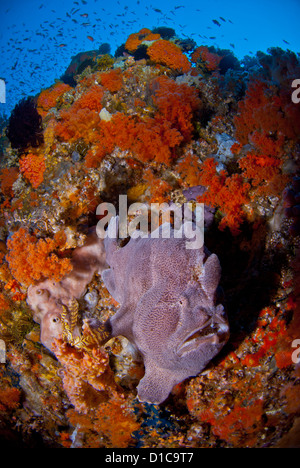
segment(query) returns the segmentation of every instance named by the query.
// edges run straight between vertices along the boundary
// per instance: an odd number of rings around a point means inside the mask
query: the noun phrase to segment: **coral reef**
[[[239,61],[230,51],[178,36],[172,28],[159,27],[132,33],[112,56],[106,44],[96,50],[77,53],[61,78],[35,97],[21,100],[7,120],[1,121],[0,150],[0,338],[5,344],[5,362],[0,362],[0,438],[15,447],[130,447],[175,448],[300,446],[296,436],[299,423],[299,348],[300,328],[299,255],[299,105],[291,101],[291,82],[299,77],[300,63],[298,55],[276,47]],[[204,203],[204,228],[205,250],[186,251],[179,239],[133,239],[107,240],[107,264],[102,240],[89,230],[106,216],[97,206],[117,208],[114,216],[120,216],[119,195],[127,195],[129,203],[140,202],[129,216],[138,229],[140,210],[154,202],[164,204],[161,210],[173,227],[174,209],[183,212],[182,204],[187,202],[191,218],[196,216],[195,202]],[[220,321],[224,305],[228,322]],[[197,273],[190,275],[199,260]]]

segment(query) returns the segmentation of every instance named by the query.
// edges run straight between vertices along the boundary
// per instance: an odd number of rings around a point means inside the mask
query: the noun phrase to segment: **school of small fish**
[[[58,10],[54,10],[50,3],[42,3],[37,7],[37,11],[32,10],[32,24],[22,23],[22,28],[14,22],[15,10],[12,5],[5,10],[3,5],[2,28],[0,32],[0,57],[9,56],[9,62],[0,60],[0,76],[5,80],[8,91],[5,113],[9,114],[17,102],[23,97],[38,93],[40,89],[51,85],[65,70],[72,57],[81,51],[88,49],[91,42],[96,50],[101,43],[108,42],[111,46],[112,50],[116,49],[132,31],[140,29],[155,18],[156,23],[151,26],[164,26],[173,27],[180,37],[193,39],[198,43],[205,42],[212,45],[223,38],[222,27],[233,27],[234,23],[231,19],[220,16],[212,19],[206,16],[202,9],[189,7],[185,5],[176,5],[172,8],[163,10],[137,0],[135,8],[127,6],[122,0],[113,1],[109,6],[98,0],[87,1],[81,0],[63,3]],[[199,20],[198,33],[187,34],[187,25],[184,21],[192,15]],[[230,42],[229,47],[235,49],[235,44]],[[209,30],[213,31],[215,35],[209,35]],[[290,44],[284,39],[284,44]]]

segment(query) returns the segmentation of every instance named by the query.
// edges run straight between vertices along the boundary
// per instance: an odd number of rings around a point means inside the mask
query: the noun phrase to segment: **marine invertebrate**
[[[83,138],[86,143],[91,143],[96,138],[94,134],[97,127],[100,121],[99,113],[102,108],[103,88],[98,85],[93,85],[75,101],[69,109],[61,111],[60,116],[60,120],[57,122],[55,130],[58,137],[64,141],[73,142],[79,139]]]
[[[141,44],[145,41],[151,41],[156,40],[160,38],[160,34],[158,33],[152,33],[150,29],[144,28],[142,28],[138,33],[134,33],[130,34],[126,41],[125,46],[125,48],[128,52],[132,53],[136,52],[136,51]]]
[[[26,286],[45,278],[50,278],[57,281],[70,271],[72,267],[69,258],[59,258],[55,252],[59,251],[60,241],[57,235],[52,239],[48,238],[44,239],[39,239],[30,233],[25,229],[21,227],[7,241],[7,247],[9,251],[6,257],[10,270],[14,278],[20,283]]]
[[[40,146],[43,142],[43,138],[42,119],[37,110],[35,98],[29,97],[23,99],[16,105],[11,114],[8,123],[6,134],[11,144],[12,148],[23,150],[29,146],[34,147]]]
[[[42,91],[39,95],[37,101],[37,110],[39,114],[43,117],[45,117],[50,109],[56,106],[58,99],[66,92],[72,89],[69,85],[61,82],[57,82],[52,86]]]
[[[69,112],[76,112],[80,109],[87,109],[96,111],[100,112],[102,108],[103,88],[96,84],[94,84],[76,100],[70,108]]]
[[[272,144],[277,144],[277,154],[282,150],[285,139],[293,139],[298,140],[300,132],[299,115],[299,106],[292,105],[290,97],[284,90],[280,90],[263,81],[257,80],[252,80],[247,87],[245,98],[238,104],[238,113],[234,119],[237,140],[244,145],[261,136],[264,136],[264,142],[270,139]],[[257,142],[258,141],[254,141],[254,146]]]
[[[186,73],[191,69],[191,65],[188,59],[182,52],[180,48],[176,44],[164,39],[155,41],[152,45],[150,45],[147,50],[147,53],[152,61],[156,63],[164,65],[180,73]]]
[[[228,175],[227,171],[223,170],[218,173],[216,169],[218,163],[212,158],[208,158],[203,163],[199,175],[198,183],[208,188],[202,195],[198,197],[198,201],[203,202],[209,206],[218,207],[222,213],[223,217],[219,225],[221,230],[228,226],[233,234],[235,235],[240,232],[240,225],[245,220],[246,216],[243,206],[249,201],[248,194],[251,185],[239,174]]]
[[[45,159],[42,154],[29,153],[24,155],[20,158],[19,163],[20,171],[24,176],[31,184],[33,188],[38,188],[43,181],[44,177],[44,173],[46,169]]]
[[[196,89],[185,84],[179,84],[165,75],[161,75],[153,80],[151,84],[151,88],[154,94],[153,96],[153,100],[159,111],[159,115],[172,124],[172,127],[176,128],[181,134],[185,141],[190,141],[193,131],[192,119],[196,111],[200,109],[201,105],[201,101],[199,97]]]
[[[115,69],[101,74],[101,84],[112,93],[114,93],[120,90],[121,89],[123,84],[122,73],[120,69]]]
[[[103,281],[114,299],[122,306],[108,322],[113,336],[123,335],[133,342],[143,356],[145,367],[145,375],[138,385],[138,395],[140,400],[155,403],[161,403],[167,398],[174,385],[191,376],[198,374],[220,350],[228,339],[228,325],[222,305],[217,303],[216,292],[220,278],[220,265],[217,256],[208,252],[205,248],[193,249],[186,249],[185,239],[174,238],[174,232],[171,228],[171,238],[131,238],[124,247],[118,248],[117,241],[108,235],[104,241],[107,261],[111,268],[102,272]],[[169,225],[164,224],[156,231],[161,237],[163,229],[169,229]],[[115,222],[113,217],[107,230],[111,230]]]
[[[89,167],[94,167],[102,160],[105,155],[111,153],[116,146],[123,150],[128,150],[132,152],[136,158],[142,162],[154,161],[162,163],[169,164],[172,159],[173,153],[173,149],[180,144],[183,138],[177,129],[172,128],[172,123],[164,119],[157,117],[140,120],[122,113],[118,111],[108,122],[102,120],[97,128],[97,142],[93,150],[89,151],[86,156],[86,165]]]
[[[12,410],[18,407],[20,403],[21,393],[21,391],[16,388],[12,387],[1,388],[0,390],[0,412]]]
[[[92,279],[96,272],[100,273],[106,266],[103,242],[96,234],[94,228],[86,238],[85,244],[81,247],[74,249],[72,257],[69,261],[69,268],[58,280],[48,279],[41,281],[37,284],[29,286],[27,293],[27,302],[33,311],[33,317],[36,322],[40,323],[41,327],[41,341],[50,351],[55,338],[60,338],[66,334],[69,330],[72,339],[80,336],[76,322],[77,315],[71,312],[74,305],[74,299],[80,299],[85,291],[87,285]],[[65,324],[70,319],[70,328],[68,330]]]
[[[192,62],[197,63],[197,62],[203,63],[203,64],[208,71],[213,71],[217,69],[221,60],[222,60],[222,56],[220,56],[212,52],[210,52],[206,46],[201,46],[197,48],[196,48],[191,57]],[[198,67],[200,64],[198,63]]]

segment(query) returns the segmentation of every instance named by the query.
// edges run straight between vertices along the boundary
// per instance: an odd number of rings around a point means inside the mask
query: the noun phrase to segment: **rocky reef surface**
[[[293,81],[300,76],[300,60],[294,53],[276,48],[239,62],[230,51],[188,43],[173,36],[162,37],[164,31],[144,29],[130,35],[114,56],[107,54],[94,55],[78,66],[66,66],[66,74],[38,95],[22,100],[15,108],[7,122],[1,122],[0,157],[0,257],[0,440],[14,447],[174,447],[299,447],[300,382],[299,227],[299,166],[300,104],[292,101]],[[203,287],[215,292],[219,278],[230,331],[226,344],[198,375],[190,376],[176,384],[163,402],[155,405],[138,399],[137,388],[145,373],[144,362],[129,336],[112,336],[102,324],[119,322],[121,304],[109,293],[101,274],[106,265],[102,250],[90,229],[101,220],[96,208],[102,203],[118,206],[120,195],[126,195],[129,203],[165,203],[169,205],[200,202],[206,205],[204,244],[221,266],[221,274],[211,275]],[[142,281],[139,275],[131,284],[131,294],[138,296]],[[145,320],[139,330],[141,341],[151,327]],[[161,347],[167,338],[163,325],[159,331]],[[176,264],[176,249],[171,249],[172,264]]]

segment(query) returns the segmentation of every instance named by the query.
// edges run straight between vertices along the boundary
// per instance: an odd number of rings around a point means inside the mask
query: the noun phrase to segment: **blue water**
[[[227,0],[202,0],[170,1],[154,0],[150,2],[142,0],[125,1],[121,0],[47,0],[44,4],[42,0],[1,0],[0,9],[1,26],[0,33],[0,77],[6,80],[6,103],[0,103],[0,115],[9,115],[16,103],[23,97],[39,93],[42,88],[49,86],[64,73],[73,56],[82,51],[97,49],[102,42],[109,42],[112,55],[118,46],[125,42],[130,33],[137,32],[143,27],[169,26],[176,30],[177,36],[183,38],[192,37],[198,45],[211,45],[232,50],[238,59],[242,59],[245,55],[253,55],[259,50],[266,52],[269,47],[278,47],[298,52],[299,42],[300,0]],[[220,25],[213,23],[214,18]]]

